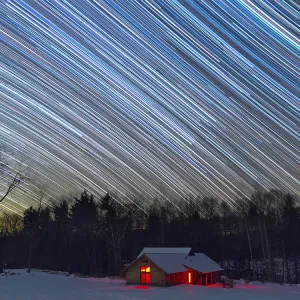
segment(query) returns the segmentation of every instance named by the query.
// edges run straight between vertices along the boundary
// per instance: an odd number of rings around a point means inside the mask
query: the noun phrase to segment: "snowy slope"
[[[30,274],[26,274],[24,270],[18,270],[21,274],[6,277],[0,277],[0,300],[7,300],[94,300],[98,299],[119,300],[144,300],[148,299],[159,300],[173,299],[206,300],[220,299],[241,300],[254,299],[258,300],[279,299],[286,300],[295,299],[300,300],[300,287],[294,286],[281,286],[277,284],[253,284],[248,286],[239,281],[234,289],[224,289],[217,285],[206,287],[187,285],[176,286],[167,288],[152,287],[126,286],[123,280],[102,279],[69,277],[61,275],[55,275],[34,271]]]

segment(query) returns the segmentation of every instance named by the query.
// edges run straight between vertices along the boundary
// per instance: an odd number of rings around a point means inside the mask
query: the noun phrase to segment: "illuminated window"
[[[189,271],[188,276],[188,282],[191,283],[191,273]]]
[[[150,284],[150,266],[141,266],[140,269],[140,283],[143,284]]]
[[[142,272],[145,273],[150,273],[150,266],[141,266],[140,269],[141,274]]]

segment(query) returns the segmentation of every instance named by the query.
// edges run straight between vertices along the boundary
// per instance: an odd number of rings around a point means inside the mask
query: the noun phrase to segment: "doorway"
[[[150,284],[150,266],[141,266],[140,269],[140,283],[143,284]]]

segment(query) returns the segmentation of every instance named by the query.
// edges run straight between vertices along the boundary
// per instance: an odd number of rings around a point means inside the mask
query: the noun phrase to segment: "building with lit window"
[[[190,284],[209,285],[219,281],[223,270],[219,265],[203,253],[192,253],[191,248],[144,248],[135,261],[125,268],[126,278],[126,284],[138,284],[153,285],[168,286],[178,284]]]

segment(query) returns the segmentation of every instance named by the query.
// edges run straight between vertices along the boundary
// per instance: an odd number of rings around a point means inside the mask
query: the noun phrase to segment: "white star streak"
[[[155,1],[137,0],[100,1],[51,0],[27,1],[0,0],[0,140],[14,151],[16,160],[22,154],[37,179],[47,184],[47,203],[61,195],[80,192],[84,188],[98,196],[110,191],[125,195],[143,195],[145,209],[148,199],[160,195],[169,200],[188,195],[218,197],[233,205],[237,195],[249,195],[258,183],[266,189],[277,188],[296,194],[300,194],[300,123],[299,80],[300,76],[299,7],[296,2],[243,0],[193,1]],[[33,182],[10,196],[1,205],[2,209],[19,213],[36,201]],[[5,189],[5,183],[1,183],[0,196]]]

